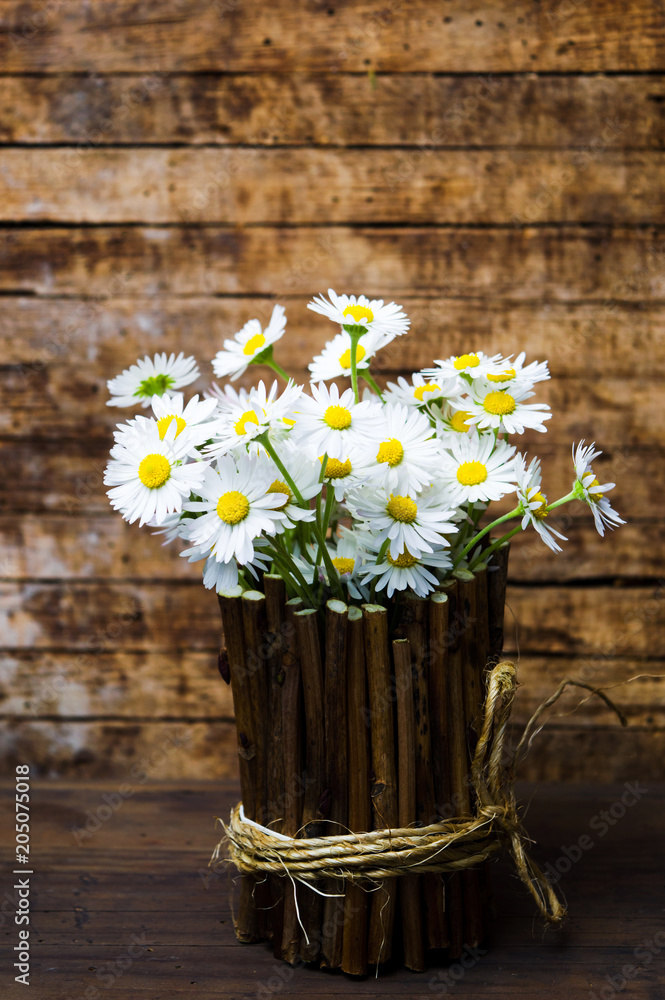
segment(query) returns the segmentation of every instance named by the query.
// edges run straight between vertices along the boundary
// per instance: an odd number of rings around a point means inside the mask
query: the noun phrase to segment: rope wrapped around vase
[[[505,744],[517,682],[515,664],[506,660],[493,667],[488,675],[482,727],[471,766],[470,778],[475,797],[475,815],[471,818],[451,819],[426,826],[387,829],[306,839],[288,837],[246,818],[240,802],[232,810],[228,824],[221,821],[225,834],[213,852],[210,866],[231,861],[241,874],[276,874],[309,884],[324,878],[379,882],[387,878],[431,872],[453,872],[474,867],[508,847],[520,879],[532,895],[542,917],[550,924],[560,924],[567,911],[538,865],[528,855],[525,844],[531,842],[521,822],[514,794],[514,767],[545,709],[557,700],[568,685],[583,687],[602,698],[626,725],[622,714],[602,691],[570,679],[563,681],[553,696],[541,705],[529,722],[514,753],[508,758]]]

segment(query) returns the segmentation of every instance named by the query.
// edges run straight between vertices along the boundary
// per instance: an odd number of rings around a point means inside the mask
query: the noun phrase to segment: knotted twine
[[[562,682],[556,692],[539,707],[525,728],[514,753],[509,754],[505,745],[516,688],[516,665],[504,660],[489,671],[481,731],[471,765],[470,781],[475,797],[475,814],[418,827],[395,828],[306,839],[288,837],[245,817],[241,802],[232,809],[228,825],[219,819],[225,833],[211,857],[210,866],[231,862],[243,874],[275,874],[311,885],[316,881],[327,878],[380,883],[387,878],[424,873],[442,873],[470,869],[508,848],[518,875],[534,899],[541,916],[550,924],[559,925],[566,915],[566,909],[539,866],[529,857],[525,845],[532,842],[523,827],[514,794],[514,765],[535,734],[538,721],[569,685],[584,688],[601,698],[618,716],[624,726],[627,720],[602,691],[570,678]]]

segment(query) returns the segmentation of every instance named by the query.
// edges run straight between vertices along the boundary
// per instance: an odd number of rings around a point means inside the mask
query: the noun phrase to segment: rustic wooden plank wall
[[[0,0],[0,376],[3,401],[0,430],[0,604],[3,616],[0,750],[4,763],[28,759],[44,774],[124,777],[138,765],[162,777],[229,775],[235,771],[231,699],[214,666],[219,636],[216,600],[199,585],[199,571],[111,513],[101,483],[114,415],[105,406],[105,381],[144,352],[185,349],[205,360],[251,315],[267,316],[276,298],[288,306],[289,328],[280,359],[297,374],[330,332],[305,309],[309,296],[328,287],[399,299],[413,317],[413,334],[383,354],[381,378],[463,349],[528,351],[530,357],[549,358],[554,379],[541,393],[555,409],[548,436],[526,441],[544,459],[550,496],[569,487],[571,440],[594,438],[605,451],[599,474],[617,480],[616,505],[631,523],[601,543],[586,511],[577,508],[557,521],[571,540],[559,560],[530,537],[515,546],[506,626],[511,650],[519,640],[523,685],[517,710],[520,720],[568,674],[603,685],[664,672],[665,520],[663,514],[665,327],[665,226],[662,172],[665,137],[665,20],[660,2],[491,0],[389,0],[377,5],[351,0],[284,2],[165,0]],[[525,769],[527,776],[571,780],[647,779],[660,774],[665,738],[662,681],[644,677],[615,692],[631,719],[630,731],[618,733],[608,712],[592,701],[574,715],[562,714],[532,748]]]

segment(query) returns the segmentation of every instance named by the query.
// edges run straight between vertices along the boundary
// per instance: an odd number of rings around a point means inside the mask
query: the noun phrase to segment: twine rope
[[[571,686],[583,688],[600,697],[618,716],[623,725],[627,723],[621,712],[602,691],[570,678],[562,682],[556,692],[540,705],[525,728],[514,754],[508,754],[506,745],[511,709],[517,686],[515,663],[503,660],[489,672],[480,733],[470,771],[471,786],[475,794],[475,815],[441,821],[427,826],[385,829],[362,833],[348,833],[308,839],[288,837],[247,818],[240,802],[232,810],[228,824],[219,820],[225,833],[212,855],[210,865],[232,862],[241,874],[275,874],[311,885],[315,880],[327,878],[367,882],[413,874],[454,872],[474,867],[508,847],[518,875],[534,899],[541,916],[550,924],[560,924],[567,910],[537,864],[529,857],[525,845],[531,842],[521,821],[514,793],[514,773],[516,762],[535,736],[541,715]]]

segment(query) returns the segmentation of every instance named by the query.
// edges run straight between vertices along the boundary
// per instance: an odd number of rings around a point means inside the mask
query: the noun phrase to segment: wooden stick
[[[367,671],[371,737],[372,782],[371,791],[374,825],[375,829],[396,827],[398,812],[394,742],[393,709],[391,691],[391,671],[387,611],[383,606],[367,604],[363,606],[365,655]],[[395,912],[396,886],[392,878],[372,895],[368,948],[368,962],[374,965],[388,960],[391,955]]]
[[[295,837],[301,825],[302,811],[302,792],[304,781],[302,749],[302,697],[300,663],[297,653],[297,645],[294,616],[296,611],[302,608],[303,601],[299,598],[294,598],[286,602],[283,631],[284,647],[282,662],[284,677],[281,708],[284,766],[283,804],[282,809],[283,820],[281,832],[288,836]],[[289,879],[285,886],[281,955],[284,960],[293,966],[298,961],[301,930],[297,918],[295,894],[297,890]]]
[[[367,715],[368,703],[365,663],[362,613],[358,607],[350,607],[348,613],[347,691],[346,699],[348,723],[348,826],[355,832],[368,832],[371,828],[369,731]],[[368,892],[358,883],[347,883],[345,898],[342,967],[343,971],[352,975],[365,975],[367,970]]]
[[[489,657],[489,627],[487,567],[483,563],[475,569],[476,589],[476,635],[477,663],[476,667],[479,680],[479,693],[478,718],[482,718],[486,689],[486,682]],[[489,863],[485,861],[479,868],[478,873],[481,903],[482,927],[482,939],[486,940],[489,934],[489,926],[492,904],[491,872]]]
[[[504,619],[508,565],[510,548],[510,542],[506,542],[497,549],[491,556],[487,566],[489,634],[489,654],[492,665],[500,661],[503,645]]]
[[[461,628],[459,618],[457,580],[452,579],[442,584],[441,591],[448,597],[448,688],[448,718],[449,776],[451,795],[451,807],[454,816],[470,815],[471,811],[468,775],[461,655]],[[453,873],[448,880],[448,899],[449,957],[454,960],[461,956],[464,940],[464,926],[462,873]]]
[[[403,599],[400,632],[409,640],[411,653],[412,693],[415,716],[416,785],[417,795],[415,816],[410,819],[426,825],[436,820],[436,804],[434,788],[428,681],[428,650],[429,624],[428,601],[408,593]],[[443,949],[448,944],[444,910],[444,885],[441,877],[435,874],[428,874],[422,877],[422,886],[425,905],[425,923],[427,948]]]
[[[398,771],[398,821],[401,828],[412,824],[416,815],[416,775],[415,771],[416,741],[412,687],[412,652],[408,639],[395,639],[392,644],[397,698]],[[424,971],[425,967],[420,888],[421,879],[417,876],[406,876],[399,879],[403,935],[404,965],[415,971]]]
[[[429,659],[429,690],[434,793],[437,819],[450,818],[451,785],[450,780],[450,751],[448,714],[449,634],[449,615],[450,603],[447,593],[436,592],[431,595],[429,605],[430,622]],[[453,885],[451,890],[451,875],[443,876],[444,888],[444,912],[446,936],[446,948],[451,946],[451,924],[457,927],[461,935],[462,921],[460,878],[452,879]]]
[[[270,658],[271,646],[266,640],[268,631],[266,612],[266,598],[260,591],[250,590],[243,593],[241,599],[245,642],[246,682],[249,691],[254,723],[254,744],[257,763],[256,816],[249,816],[264,825],[268,820],[268,764],[272,721],[270,716],[269,691]],[[272,903],[270,887],[267,877],[257,882],[254,892],[258,910],[260,935],[264,938],[272,938]]]
[[[329,795],[326,780],[327,775],[324,718],[324,695],[322,662],[316,610],[306,609],[294,614],[302,678],[305,714],[305,784],[302,821],[305,837],[325,836],[327,829],[320,821],[328,817]],[[314,962],[320,957],[323,898],[311,889],[303,886],[300,916],[305,931],[300,944],[300,955],[303,961]]]
[[[285,676],[282,664],[283,646],[283,629],[286,594],[284,579],[277,574],[264,574],[263,582],[266,605],[267,628],[266,643],[270,645],[268,685],[268,707],[270,721],[267,763],[267,799],[266,822],[270,824],[282,819],[284,776],[283,728],[281,711],[282,701],[282,688]],[[270,889],[273,932],[273,952],[276,958],[281,958],[283,933],[284,879],[271,874],[268,879]]]
[[[480,697],[480,677],[478,668],[477,615],[477,586],[475,577],[468,570],[457,570],[454,575],[458,582],[458,610],[461,616],[461,656],[463,699],[467,754],[466,758],[467,776],[470,771],[470,765],[477,741]],[[480,885],[477,869],[465,870],[462,878],[465,918],[465,943],[470,947],[478,946],[484,935]],[[467,777],[467,788],[470,796],[470,790]]]
[[[346,833],[348,811],[347,794],[347,724],[346,701],[347,640],[348,606],[339,600],[328,600],[326,607],[326,625],[324,691],[325,738],[328,769],[328,787],[330,794],[330,820],[343,825],[339,827],[328,826],[328,832],[332,834]],[[322,967],[337,968],[341,967],[343,946],[344,896],[345,885],[344,880],[327,880],[323,891],[340,894],[325,899],[322,941]]]
[[[245,647],[241,601],[242,588],[238,587],[218,595],[230,675],[238,745],[238,755],[242,800],[247,815],[252,819],[256,814],[257,761],[254,746],[254,722],[249,692],[245,683],[246,674]],[[253,876],[242,876],[240,883],[240,897],[234,931],[239,941],[248,943],[260,940],[258,917],[254,896],[256,880]]]

